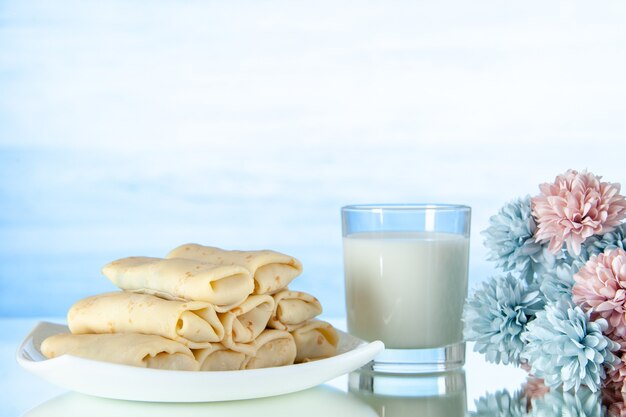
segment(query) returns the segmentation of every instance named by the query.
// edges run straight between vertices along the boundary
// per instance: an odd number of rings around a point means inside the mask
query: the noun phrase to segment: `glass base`
[[[367,366],[372,372],[399,374],[417,374],[439,372],[457,369],[463,367],[465,360],[465,341],[454,344],[438,348],[426,349],[386,349],[371,362]]]
[[[465,397],[466,385],[465,372],[461,369],[450,371],[434,373],[428,373],[416,375],[402,374],[386,374],[374,372],[362,368],[349,374],[349,391],[365,395],[371,395],[393,397],[411,397],[415,398],[420,397],[448,396],[460,393]]]

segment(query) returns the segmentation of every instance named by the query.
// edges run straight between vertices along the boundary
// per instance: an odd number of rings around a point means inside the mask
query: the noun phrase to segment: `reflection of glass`
[[[466,415],[467,408],[465,375],[464,371],[459,370],[440,373],[413,375],[385,374],[372,372],[371,369],[362,368],[361,370],[351,373],[349,377],[349,391],[371,406],[382,417],[407,417],[411,416],[430,417],[462,417]]]
[[[56,417],[79,416],[102,417],[148,417],[205,417],[209,416],[232,417],[268,416],[277,417],[314,417],[340,415],[344,417],[376,417],[376,413],[369,407],[348,394],[327,386],[319,386],[311,389],[292,394],[251,400],[208,403],[156,403],[115,400],[93,397],[76,393],[65,394],[48,401],[29,411],[22,417]]]
[[[342,226],[347,315],[349,332],[368,341],[380,339],[385,343],[386,351],[375,359],[376,371],[402,373],[430,372],[458,368],[464,364],[465,356],[461,318],[467,291],[470,223],[470,207],[457,205],[391,204],[350,206],[342,207]]]

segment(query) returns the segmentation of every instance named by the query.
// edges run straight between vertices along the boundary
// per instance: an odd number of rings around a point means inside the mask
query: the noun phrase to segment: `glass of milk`
[[[342,208],[342,222],[347,318],[349,333],[366,340],[383,340],[387,349],[374,360],[374,371],[397,373],[417,373],[447,370],[463,366],[465,359],[465,345],[463,339],[462,311],[467,293],[471,208],[463,205],[427,204],[385,204],[381,205],[350,205]]]

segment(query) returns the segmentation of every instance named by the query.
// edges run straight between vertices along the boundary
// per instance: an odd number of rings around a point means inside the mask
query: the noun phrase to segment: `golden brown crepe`
[[[261,333],[256,340],[257,348],[256,352],[252,355],[248,356],[243,364],[242,369],[255,369],[282,366],[293,364],[296,357],[296,346],[293,338],[289,332],[279,330],[267,329]]]
[[[164,259],[148,257],[126,257],[103,266],[102,273],[122,290],[88,297],[75,303],[68,312],[68,324],[72,333],[50,336],[41,343],[41,351],[48,359],[67,354],[95,360],[147,368],[196,371],[225,371],[274,367],[323,358],[336,354],[339,338],[335,329],[328,323],[312,319],[322,313],[321,303],[309,293],[288,290],[287,285],[302,272],[302,264],[293,257],[270,250],[247,251],[227,250],[195,244],[186,244],[173,249]]]
[[[336,354],[339,336],[333,326],[326,322],[318,320],[311,320],[306,325],[291,332],[294,338],[297,349],[297,355],[295,361],[297,363],[330,357]]]
[[[220,343],[213,343],[210,347],[202,349],[193,350],[193,354],[200,365],[200,371],[229,371],[242,369],[243,364],[246,359],[246,355],[241,352],[237,352],[227,348]]]
[[[179,342],[191,348],[205,348],[210,346],[210,342],[220,342],[224,336],[224,328],[217,315],[211,303],[197,301],[175,301],[167,300],[151,295],[119,291],[94,296],[81,300],[74,304],[69,311],[67,316],[69,329],[73,334],[136,333],[159,335]]]
[[[273,295],[275,305],[273,314],[268,323],[268,327],[281,330],[292,331],[305,325],[305,323],[322,313],[322,307],[319,301],[311,295],[304,292],[296,291],[291,291],[287,289],[279,292]]]
[[[268,295],[251,295],[242,304],[228,312],[218,314],[224,328],[224,337],[222,341],[223,345],[230,349],[248,354],[257,350],[254,341],[266,327],[269,319],[274,309],[274,301],[272,297]]]
[[[272,293],[287,286],[290,282],[302,272],[302,265],[296,258],[277,252],[269,250],[246,251],[228,250],[194,244],[185,244],[173,249],[165,258],[183,258],[223,265],[238,265],[243,266],[250,270],[255,281],[254,294],[260,294]]]
[[[126,365],[159,369],[194,371],[198,370],[198,363],[195,359],[190,349],[180,343],[160,336],[128,333],[129,334],[83,334],[79,335],[67,334],[59,334],[51,336],[44,340],[41,346],[41,352],[48,358],[53,358],[66,354],[99,361],[111,362]]]
[[[194,300],[212,303],[218,312],[227,311],[242,303],[254,289],[254,282],[249,272],[245,267],[237,265],[216,265],[189,259],[165,259],[145,257],[129,257],[114,261],[104,266],[102,273],[120,288],[129,291],[149,294],[172,300]]]

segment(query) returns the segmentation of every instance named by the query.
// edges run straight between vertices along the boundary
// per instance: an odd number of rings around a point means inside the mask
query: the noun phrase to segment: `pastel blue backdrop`
[[[470,276],[473,285],[492,273],[479,233],[502,204],[513,197],[537,193],[537,185],[570,168],[589,169],[613,182],[625,182],[626,88],[626,4],[621,1],[586,2],[558,1],[503,2],[499,1],[386,2],[366,1],[185,1],[6,1],[0,2],[0,316],[62,316],[78,298],[114,288],[99,272],[109,260],[131,255],[161,256],[179,243],[196,242],[230,248],[273,248],[301,258],[306,269],[293,285],[319,296],[329,316],[344,315],[339,208],[344,204],[376,202],[437,202],[470,204],[473,208]]]

